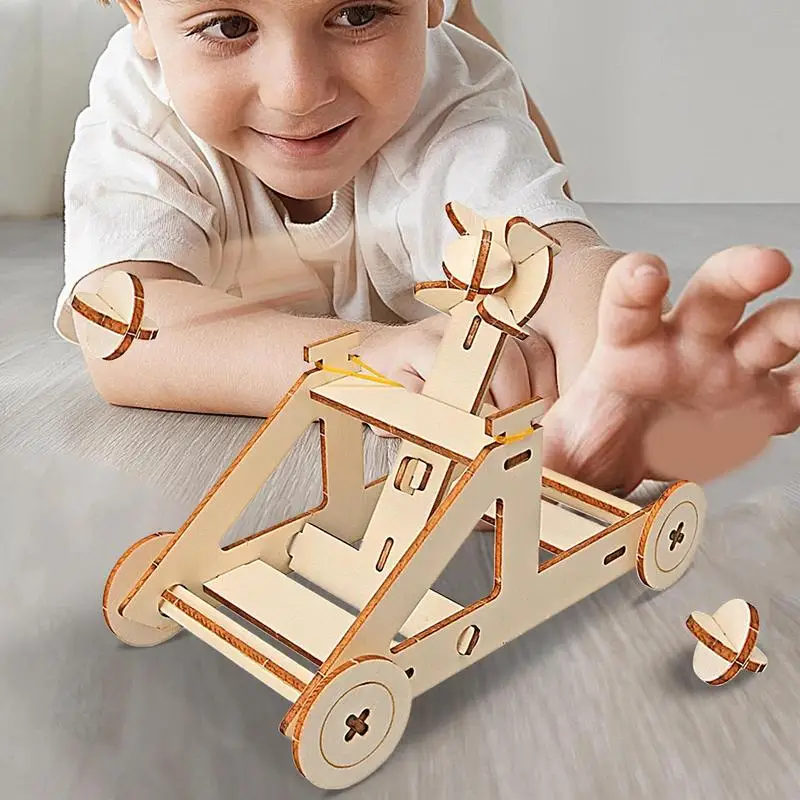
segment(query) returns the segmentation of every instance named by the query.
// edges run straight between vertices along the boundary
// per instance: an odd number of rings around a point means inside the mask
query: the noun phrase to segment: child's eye
[[[364,29],[371,26],[373,22],[381,20],[394,14],[395,13],[392,9],[373,4],[352,6],[342,10],[337,14],[335,19],[343,20],[348,24],[334,26],[352,30]]]
[[[230,41],[240,39],[257,29],[255,25],[249,18],[239,15],[234,15],[226,17],[213,19],[203,24],[202,27],[195,28],[192,33],[201,34],[206,38],[219,41]],[[211,32],[218,32],[215,34]]]
[[[240,14],[230,14],[223,16],[221,15],[207,20],[187,31],[187,36],[197,38],[204,42],[207,47],[223,52],[231,52],[231,47],[239,48],[248,46],[244,39],[259,30],[257,26],[250,18]],[[343,20],[345,24],[333,24],[349,32],[351,36],[357,37],[376,27],[384,19],[397,14],[394,9],[376,4],[363,4],[345,8],[336,14],[335,20]]]

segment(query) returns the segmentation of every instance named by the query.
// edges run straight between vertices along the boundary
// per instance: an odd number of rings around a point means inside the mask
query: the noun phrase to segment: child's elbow
[[[135,407],[130,398],[112,386],[100,385],[94,382],[92,383],[97,394],[107,405],[119,407]]]
[[[109,369],[110,364],[97,359],[84,351],[84,358],[88,374],[93,388],[99,398],[109,405],[115,406],[128,407],[132,406],[130,393],[125,391],[124,381],[120,381],[120,376],[116,370]]]

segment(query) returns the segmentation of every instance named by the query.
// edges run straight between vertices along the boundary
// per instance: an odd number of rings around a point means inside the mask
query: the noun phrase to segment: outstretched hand
[[[800,365],[788,366],[800,350],[800,299],[781,299],[768,304],[740,323],[746,304],[786,282],[792,266],[781,252],[764,248],[736,247],[713,255],[693,276],[673,309],[664,315],[661,307],[670,282],[664,262],[652,255],[634,252],[618,260],[608,272],[598,312],[598,334],[593,352],[578,380],[553,405],[544,419],[544,465],[602,489],[631,491],[643,478],[684,479],[703,482],[735,469],[761,453],[772,436],[793,433],[800,425]]]

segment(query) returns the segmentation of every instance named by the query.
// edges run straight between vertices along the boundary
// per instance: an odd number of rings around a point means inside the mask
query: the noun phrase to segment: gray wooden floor
[[[0,797],[72,800],[308,798],[321,795],[295,772],[288,743],[276,730],[287,703],[210,649],[186,635],[151,651],[125,648],[106,630],[100,612],[102,588],[110,567],[129,544],[154,530],[175,530],[259,425],[259,421],[109,408],[93,394],[78,351],[57,338],[52,328],[53,305],[60,288],[60,222],[0,222],[0,511],[6,531],[0,575],[0,716],[6,739],[0,755]],[[393,758],[375,776],[343,794],[357,798],[672,798],[797,799],[800,795],[800,442],[797,434],[777,440],[757,462],[706,487],[710,505],[705,541],[693,567],[681,582],[663,594],[651,594],[630,574],[416,700],[407,732]],[[671,266],[674,298],[704,257],[730,244],[748,242],[782,247],[800,266],[800,206],[589,206],[603,233],[616,247],[657,251]],[[736,595],[754,602],[763,617],[760,644],[771,660],[767,671],[713,690],[699,682],[690,670],[693,641],[683,624],[692,609],[710,611]],[[314,506],[320,489],[314,438],[307,436],[236,525],[233,537]],[[488,537],[476,536],[466,544],[437,587],[463,603],[487,591],[491,558]],[[367,478],[386,472],[394,445],[367,434]],[[800,274],[781,292],[800,296]]]

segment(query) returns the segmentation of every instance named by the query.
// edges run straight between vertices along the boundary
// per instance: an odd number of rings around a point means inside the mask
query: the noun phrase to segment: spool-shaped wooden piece
[[[455,288],[467,290],[466,300],[471,300],[480,295],[488,295],[499,291],[510,282],[514,274],[514,265],[508,252],[502,242],[495,241],[491,232],[485,229],[479,236],[465,235],[450,244],[446,250],[443,268],[448,279]]]
[[[549,287],[553,266],[553,258],[561,249],[557,240],[523,217],[485,219],[460,203],[449,203],[446,207],[448,218],[461,236],[447,248],[442,266],[449,286],[464,292],[464,300],[471,301],[478,297],[503,296],[512,318],[512,326],[517,329],[524,328],[539,308]],[[508,315],[504,313],[497,314],[499,307],[497,303],[482,306],[480,313],[485,314],[488,322],[493,317],[504,322]]]
[[[135,275],[119,270],[108,275],[97,294],[77,293],[72,297],[71,306],[76,313],[88,322],[85,332],[86,347],[90,354],[96,358],[109,361],[117,359],[126,353],[136,339],[151,341],[155,339],[158,333],[155,323],[144,316],[144,288],[140,279]]]
[[[756,673],[764,671],[768,663],[766,655],[756,646],[760,625],[758,612],[753,605],[742,599],[734,599],[724,604],[712,615],[697,611],[690,613],[685,625],[698,641],[693,658],[693,668],[696,675],[709,685],[718,686],[729,682],[744,669]]]

